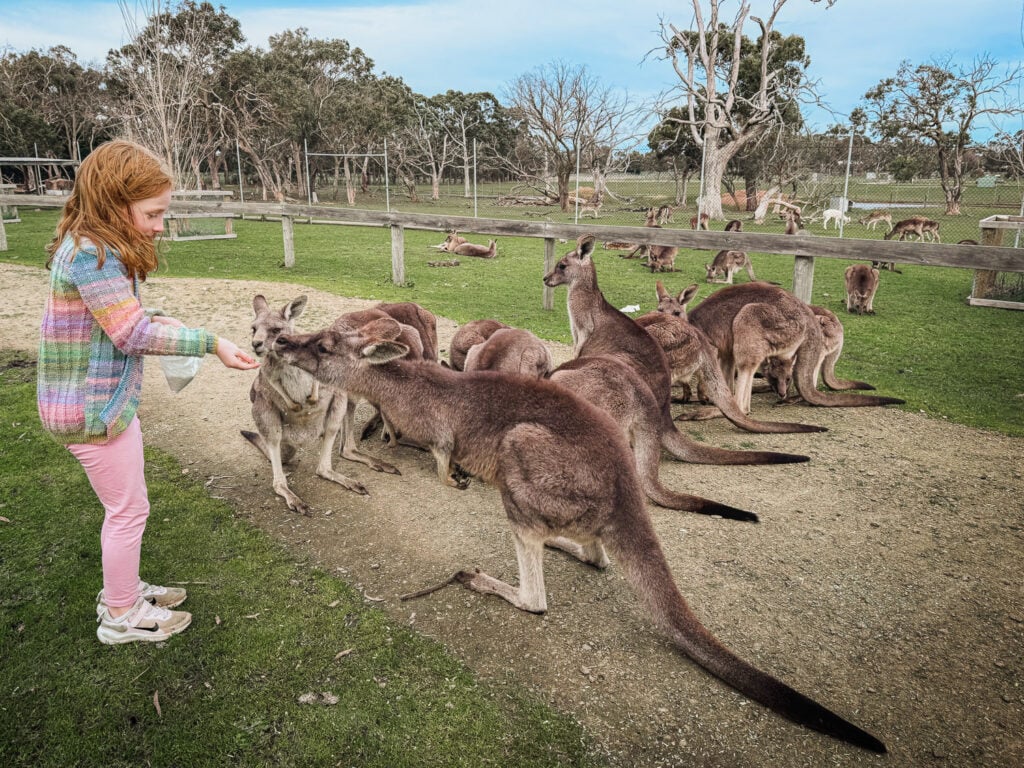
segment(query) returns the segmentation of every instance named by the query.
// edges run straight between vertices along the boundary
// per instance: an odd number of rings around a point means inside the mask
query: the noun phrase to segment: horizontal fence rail
[[[794,256],[794,293],[806,301],[810,301],[814,258],[831,258],[1004,272],[1024,272],[1024,250],[992,244],[968,245],[847,238],[678,229],[528,221],[431,214],[387,212],[299,204],[193,200],[172,200],[171,211],[229,215],[241,218],[268,217],[282,219],[286,266],[293,266],[294,252],[291,233],[294,220],[345,225],[386,227],[391,229],[393,278],[396,284],[404,284],[404,229],[469,232],[483,234],[545,239],[545,267],[553,269],[556,240],[572,240],[591,232],[600,240],[615,240],[713,251],[733,250]],[[45,208],[61,208],[65,199],[51,196],[0,195],[0,205]],[[983,222],[986,243],[1001,242],[998,230],[1024,228],[1024,222]],[[546,288],[544,306],[549,307],[549,298]]]

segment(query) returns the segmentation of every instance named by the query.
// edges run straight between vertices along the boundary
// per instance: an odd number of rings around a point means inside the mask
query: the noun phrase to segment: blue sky
[[[602,83],[642,98],[652,98],[678,82],[669,64],[647,55],[659,44],[659,22],[663,19],[685,29],[690,25],[692,10],[689,0],[506,0],[408,0],[402,1],[298,0],[212,0],[240,21],[248,44],[265,48],[269,35],[303,26],[316,38],[344,38],[374,60],[377,71],[399,76],[415,91],[429,96],[446,90],[491,91],[501,98],[509,81],[539,66],[556,60],[586,64]],[[811,77],[820,81],[819,92],[834,112],[805,112],[813,126],[823,129],[844,119],[868,89],[895,72],[902,59],[915,64],[948,58],[968,64],[985,52],[1006,65],[1024,62],[1024,0],[840,0],[832,9],[804,0],[789,0],[775,23],[779,32],[804,36],[811,59]],[[0,45],[19,52],[65,44],[84,62],[101,62],[107,50],[128,41],[120,5],[114,0],[0,0]],[[766,15],[770,0],[753,0],[754,15]],[[152,0],[126,0],[127,7],[152,8]],[[730,19],[738,2],[726,0],[722,16]]]

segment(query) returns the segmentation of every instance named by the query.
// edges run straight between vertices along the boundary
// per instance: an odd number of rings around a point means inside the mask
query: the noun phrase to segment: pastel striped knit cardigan
[[[62,444],[103,443],[121,433],[135,416],[139,403],[143,377],[143,354],[201,356],[216,350],[217,337],[202,329],[189,329],[151,322],[140,302],[138,281],[127,278],[127,270],[113,251],[108,250],[103,266],[99,268],[96,247],[84,239],[76,250],[72,237],[66,237],[55,254],[50,271],[50,289],[41,326],[37,387],[38,410],[44,427]]]

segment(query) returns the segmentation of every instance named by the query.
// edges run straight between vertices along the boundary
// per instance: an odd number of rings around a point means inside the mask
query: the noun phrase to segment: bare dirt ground
[[[403,447],[389,452],[375,442],[363,446],[401,467],[401,477],[336,460],[371,491],[363,498],[313,476],[315,452],[302,453],[290,484],[315,510],[308,519],[291,513],[270,488],[270,467],[238,433],[252,425],[247,391],[254,373],[229,372],[209,357],[194,382],[172,396],[156,363],[148,365],[142,417],[147,444],[169,452],[245,517],[309,561],[356,584],[396,619],[438,640],[500,690],[526,688],[585,723],[597,751],[619,766],[1018,766],[1024,764],[1024,611],[1021,572],[1024,550],[1024,442],[894,409],[776,409],[764,395],[755,396],[755,416],[826,424],[830,432],[810,435],[749,435],[717,421],[683,427],[700,439],[722,447],[772,449],[810,454],[809,464],[768,467],[705,467],[662,461],[664,484],[758,512],[762,523],[754,525],[649,507],[680,587],[710,629],[741,655],[878,735],[889,746],[889,756],[877,757],[790,724],[728,689],[672,649],[643,615],[614,563],[601,574],[555,552],[545,558],[550,611],[543,617],[519,613],[504,602],[452,587],[406,603],[398,596],[441,581],[457,569],[475,566],[514,583],[516,558],[496,491],[476,483],[461,492],[439,484],[429,455]],[[311,299],[300,325],[309,331],[366,302],[283,284],[153,278],[145,288],[146,305],[246,344],[255,292],[279,305],[303,292]],[[0,347],[34,350],[47,277],[43,270],[0,264],[3,295]],[[440,319],[441,347],[445,350],[455,324]]]

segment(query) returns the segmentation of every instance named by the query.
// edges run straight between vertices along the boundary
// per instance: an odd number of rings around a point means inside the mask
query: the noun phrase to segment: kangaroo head
[[[657,312],[682,318],[687,320],[687,305],[694,297],[699,289],[698,284],[692,284],[686,288],[674,297],[665,289],[661,281],[656,281],[656,288],[658,303]]]
[[[549,287],[554,287],[560,285],[572,285],[581,275],[593,273],[594,269],[593,262],[591,257],[596,243],[596,237],[592,234],[585,234],[578,238],[576,248],[568,253],[556,264],[554,269],[544,277],[543,282]]]
[[[409,352],[409,347],[396,341],[402,330],[398,322],[390,318],[382,318],[353,329],[336,326],[310,334],[279,334],[274,343],[274,352],[286,362],[308,372],[320,380],[342,389],[354,371],[366,365],[379,365],[404,356]]]
[[[307,296],[301,295],[286,304],[279,310],[271,309],[264,295],[257,294],[253,300],[254,318],[251,327],[251,343],[254,353],[259,357],[272,352],[275,340],[282,333],[290,333],[294,331],[294,320],[302,313],[307,301]]]

